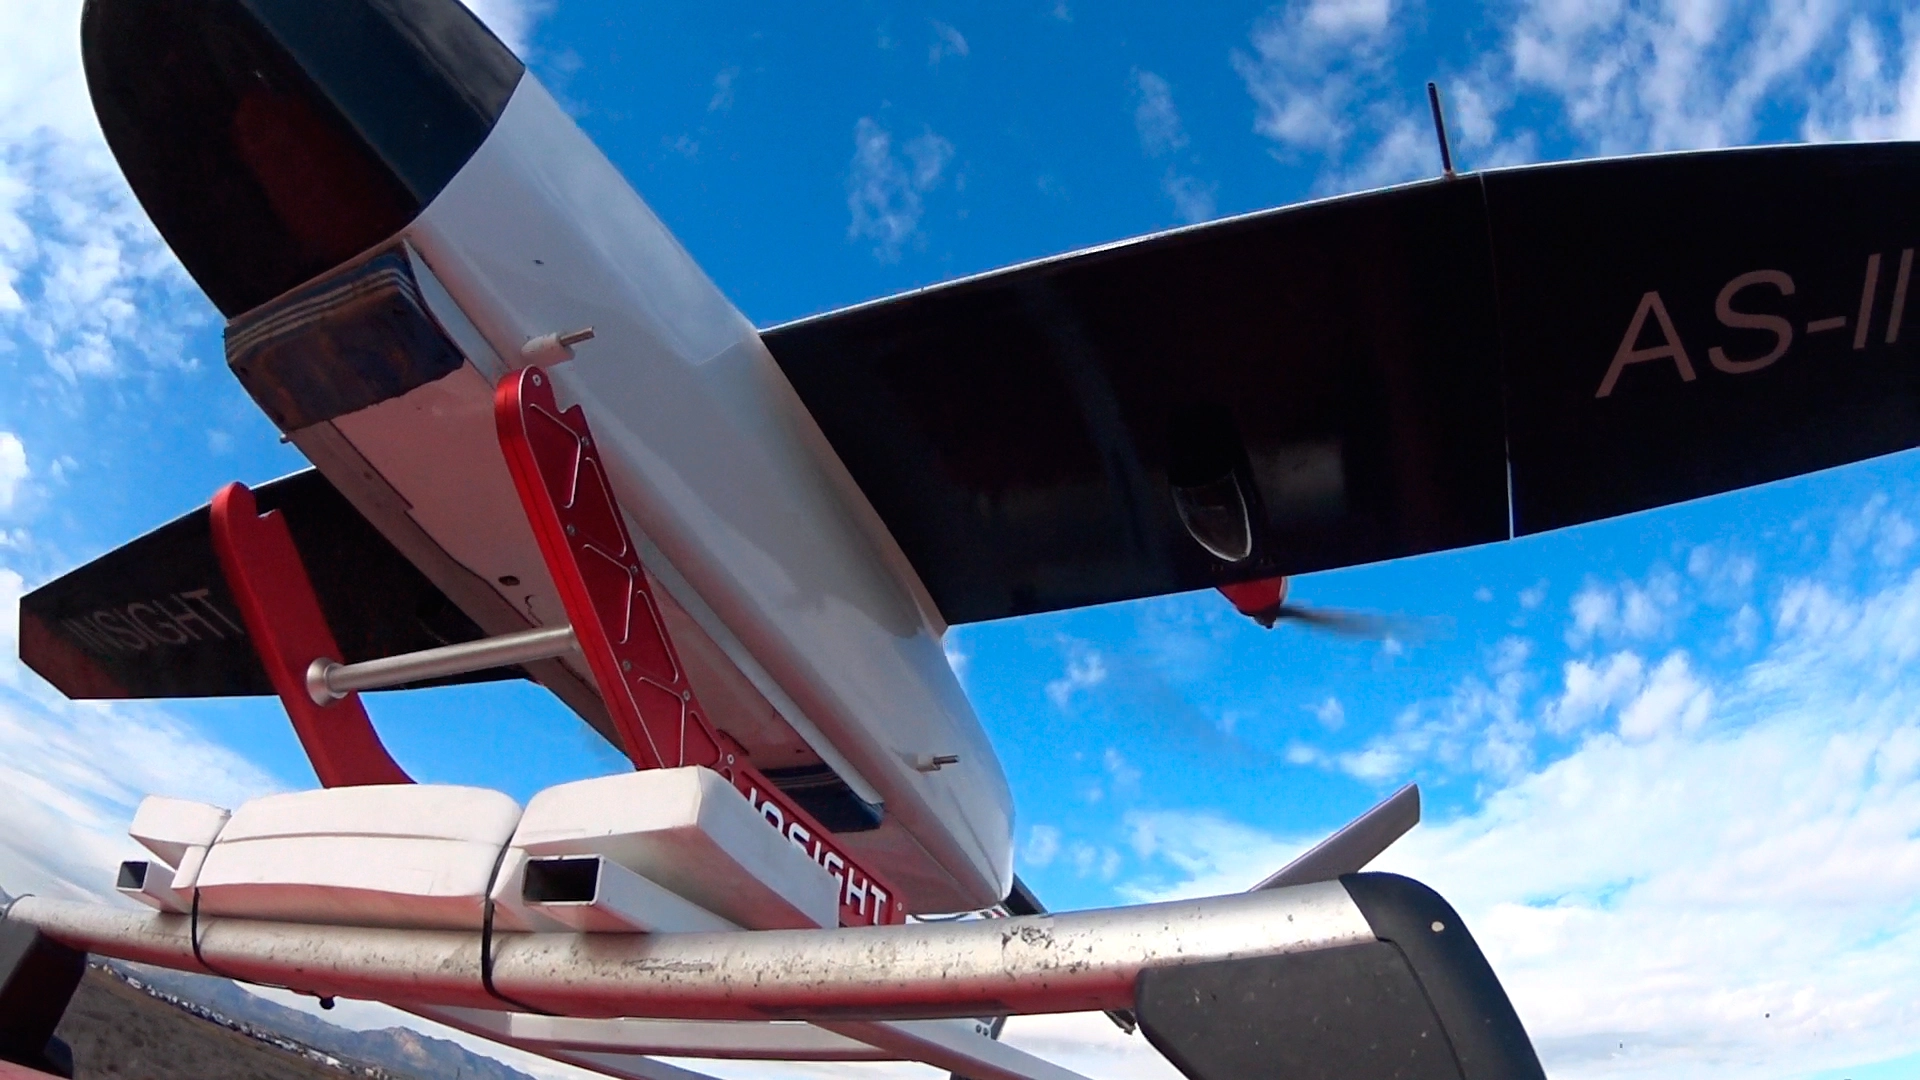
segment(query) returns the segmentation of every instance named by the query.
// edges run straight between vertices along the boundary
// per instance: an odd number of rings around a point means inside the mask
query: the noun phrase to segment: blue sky
[[[1920,774],[1920,457],[1907,455],[1506,545],[1300,578],[1299,600],[1397,616],[1401,630],[1386,644],[1253,627],[1208,593],[961,628],[949,650],[1001,751],[1018,800],[1021,873],[1057,908],[1241,889],[1402,782],[1422,782],[1429,819],[1381,863],[1433,882],[1459,905],[1506,980],[1554,1075],[1893,1076],[1920,1070]],[[492,0],[479,4],[749,318],[766,325],[996,266],[1158,229],[1436,173],[1423,81],[1441,81],[1461,167],[1807,139],[1920,137],[1920,20],[1895,8],[1814,0],[1441,4],[1386,0],[1158,5],[1111,3],[732,5]],[[226,479],[262,480],[303,465],[245,398],[222,364],[216,317],[145,223],[101,146],[78,75],[75,0],[20,0],[0,20],[27,60],[0,69],[0,368],[16,390],[0,397],[0,643],[11,658],[14,595],[200,502]],[[313,781],[277,707],[263,701],[71,707],[10,660],[0,661],[0,882],[13,889],[102,889],[134,801],[151,790],[225,801]],[[495,687],[377,698],[371,710],[399,758],[424,779],[485,783],[519,795],[621,763],[539,690]],[[1143,1045],[1069,1018],[1015,1024],[1010,1036],[1101,1076],[1170,1075]]]

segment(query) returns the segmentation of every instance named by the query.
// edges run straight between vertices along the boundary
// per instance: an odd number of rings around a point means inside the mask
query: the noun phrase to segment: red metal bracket
[[[413,782],[386,750],[356,694],[322,707],[312,700],[306,686],[307,666],[316,658],[341,656],[281,512],[258,513],[253,493],[243,484],[229,483],[213,497],[210,514],[213,545],[257,653],[322,784],[327,787],[409,783]]]
[[[841,883],[841,925],[900,923],[906,912],[897,892],[851,860],[821,825],[747,763],[740,747],[710,724],[691,687],[659,612],[650,578],[642,566],[580,407],[559,409],[549,375],[527,367],[501,380],[495,392],[495,418],[505,459],[580,647],[632,762],[640,769],[704,766],[725,775],[773,827],[806,852]]]

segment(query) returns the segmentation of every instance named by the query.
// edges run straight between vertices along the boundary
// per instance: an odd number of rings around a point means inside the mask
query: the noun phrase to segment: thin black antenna
[[[1426,86],[1434,125],[1439,146],[1444,177],[1450,179],[1456,176],[1437,82],[1429,81]]]

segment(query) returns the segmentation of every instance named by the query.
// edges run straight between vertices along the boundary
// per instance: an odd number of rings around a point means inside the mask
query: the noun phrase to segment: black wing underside
[[[1281,209],[1030,264],[770,329],[765,342],[951,623],[964,623],[1314,571],[1507,539],[1779,479],[1920,445],[1920,326],[1909,325],[1913,252],[1920,239],[1920,144],[1856,144],[1642,157],[1491,172]],[[21,656],[65,693],[82,698],[270,693],[217,567],[204,507],[28,595],[21,603]],[[475,638],[480,631],[314,471],[260,487],[261,506],[282,508],[348,662]],[[1196,542],[1182,523],[1171,489],[1197,462],[1226,461],[1243,489],[1252,544],[1245,560],[1225,563]]]
[[[1669,155],[1497,171],[1271,211],[1032,264],[774,328],[762,336],[951,623],[963,623],[1312,571],[1505,539],[1740,488],[1920,444],[1920,327],[1908,325],[1910,253],[1920,239],[1920,144],[1860,144]],[[1224,443],[1245,483],[1253,535],[1251,556],[1231,565],[1209,554],[1183,528],[1169,488],[1183,460]]]
[[[274,691],[248,637],[212,546],[208,509],[204,506],[24,596],[20,608],[21,659],[70,698],[93,699],[269,695]],[[416,569],[316,471],[310,469],[254,488],[259,508],[282,512],[346,663],[480,638],[481,629]],[[419,685],[496,680],[524,675],[517,668],[492,670]]]

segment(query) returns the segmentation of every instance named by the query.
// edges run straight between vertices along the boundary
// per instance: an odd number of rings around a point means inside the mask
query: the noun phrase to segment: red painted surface
[[[1240,613],[1269,625],[1285,601],[1288,590],[1289,579],[1283,576],[1272,578],[1217,586],[1218,590],[1229,600]]]
[[[660,614],[649,575],[644,570],[606,476],[581,408],[559,409],[548,375],[528,367],[504,379],[495,390],[495,418],[506,461],[577,640],[630,759],[638,769],[704,766],[728,778],[768,822],[841,881],[841,925],[902,922],[906,911],[896,892],[847,856],[828,831],[747,763],[743,750],[711,725],[690,684]]]
[[[413,782],[385,749],[357,694],[322,707],[307,694],[306,669],[317,658],[343,659],[280,512],[259,515],[252,492],[244,484],[230,483],[214,496],[211,507],[212,542],[248,633],[322,785],[330,787]]]

